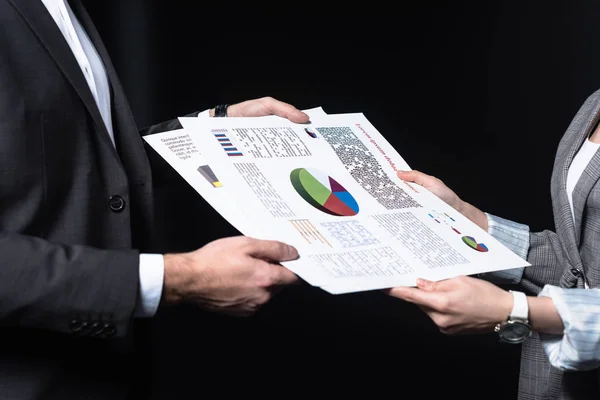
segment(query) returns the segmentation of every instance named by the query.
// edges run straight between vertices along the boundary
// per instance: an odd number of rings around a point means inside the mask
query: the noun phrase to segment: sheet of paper
[[[237,208],[229,206],[221,208],[220,203],[228,200],[220,195],[224,185],[212,168],[208,165],[199,150],[196,143],[192,139],[190,133],[181,129],[144,136],[144,140],[177,171],[192,188],[197,192],[228,221],[236,221],[236,229],[248,230],[243,226],[244,218]]]
[[[190,133],[185,130],[186,120],[193,120],[197,118],[179,118],[180,123],[182,123],[183,129],[174,130],[157,134],[145,136],[146,142],[161,156],[214,208],[228,221],[236,221],[235,228],[250,236],[254,233],[250,227],[246,227],[244,214],[239,212],[237,207],[229,205],[222,205],[229,202],[229,197],[223,195],[222,182],[211,167],[207,163],[196,143],[191,138]],[[309,109],[303,110],[311,119],[326,115],[321,106]]]
[[[219,190],[219,201],[213,201],[217,210],[244,234],[264,239],[275,239],[292,244],[299,250],[300,259],[283,264],[311,284],[333,293],[342,293],[385,288],[400,285],[413,285],[418,277],[436,280],[457,276],[525,266],[529,264],[424,188],[401,181],[396,176],[396,169],[411,169],[400,155],[362,114],[322,115],[311,117],[311,124],[296,124],[279,117],[253,118],[181,118],[185,131],[197,149],[201,149],[205,159],[222,184]],[[183,176],[184,163],[171,164]]]

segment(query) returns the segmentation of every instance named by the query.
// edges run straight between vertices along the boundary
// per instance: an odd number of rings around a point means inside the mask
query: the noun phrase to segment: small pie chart
[[[478,251],[481,252],[487,252],[488,250],[487,246],[485,244],[481,243],[477,243],[477,242],[473,237],[469,236],[463,236],[462,238],[463,242],[473,249]]]
[[[359,211],[359,207],[353,196],[340,184],[336,180],[319,170],[306,168],[297,168],[292,171],[290,175],[290,180],[297,193],[308,203],[321,211],[332,215],[341,216],[355,216]]]
[[[306,127],[304,130],[309,136],[313,138],[317,138],[317,134],[316,134],[315,130],[309,127]]]

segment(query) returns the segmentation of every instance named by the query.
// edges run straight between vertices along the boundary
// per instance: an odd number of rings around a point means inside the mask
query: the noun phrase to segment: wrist
[[[481,228],[487,232],[488,230],[488,222],[487,217],[484,212],[475,207],[469,203],[462,200],[460,200],[459,206],[456,208],[459,212]]]
[[[530,296],[528,299],[530,311],[529,317],[532,328],[536,331],[551,334],[561,335],[564,334],[564,324],[561,317],[558,312],[551,297]]]
[[[164,278],[162,299],[165,303],[172,304],[181,302],[185,299],[187,290],[186,289],[190,284],[190,261],[188,260],[189,256],[183,253],[178,254],[164,254]]]
[[[221,118],[230,116],[228,112],[229,106],[228,104],[219,104],[212,108],[209,112],[210,117],[217,117]]]
[[[498,308],[498,312],[494,319],[497,323],[501,323],[506,321],[510,315],[513,310],[514,304],[514,295],[509,291],[503,290],[503,294],[500,303],[500,307]]]
[[[527,339],[531,333],[531,326],[529,322],[529,308],[527,296],[522,292],[510,290],[509,294],[513,299],[512,306],[505,319],[495,326],[494,331],[498,333],[500,340],[504,342],[516,344],[521,343]],[[508,301],[503,304],[508,305]]]
[[[459,198],[458,204],[456,208],[460,213],[466,217],[471,220],[473,216],[473,209],[474,207],[469,203]]]

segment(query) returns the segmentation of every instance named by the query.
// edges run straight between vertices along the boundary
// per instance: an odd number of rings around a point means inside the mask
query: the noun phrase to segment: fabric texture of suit
[[[116,149],[113,145],[87,83],[68,45],[52,18],[39,0],[0,0],[0,398],[13,400],[59,398],[121,398],[139,370],[135,362],[133,318],[139,286],[139,252],[151,252],[154,248],[152,175],[149,160],[120,83],[98,34],[80,2],[72,0],[70,4],[103,61],[110,83]],[[151,133],[178,127],[175,120],[145,131]]]
[[[600,182],[600,152],[596,153],[584,171],[573,192],[573,207],[575,220],[572,215],[566,188],[567,173],[572,160],[584,141],[594,130],[600,120],[600,91],[596,91],[586,100],[570,124],[558,147],[551,180],[551,193],[556,232],[547,231],[531,234],[528,260],[533,265],[525,269],[521,285],[533,294],[537,294],[546,283],[567,288],[584,288],[586,281],[590,288],[600,288]],[[564,372],[550,366],[537,336],[523,343],[522,352],[519,391],[519,399],[600,399],[599,378],[599,371],[595,369],[590,371]]]

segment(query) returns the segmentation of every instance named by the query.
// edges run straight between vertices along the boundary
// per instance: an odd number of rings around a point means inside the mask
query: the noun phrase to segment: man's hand
[[[195,251],[189,253],[165,255],[165,271],[163,301],[167,303],[194,302],[205,309],[231,315],[242,316],[251,315],[271,299],[274,294],[284,286],[298,282],[300,278],[278,263],[298,258],[297,250],[293,247],[278,241],[260,240],[239,236],[215,240]]]
[[[265,97],[257,99],[250,100],[228,106],[227,113],[229,117],[256,117],[272,115],[276,115],[287,119],[295,123],[305,123],[309,121],[309,116],[292,105],[275,99],[271,97]],[[214,116],[214,108],[209,111],[210,117]]]

